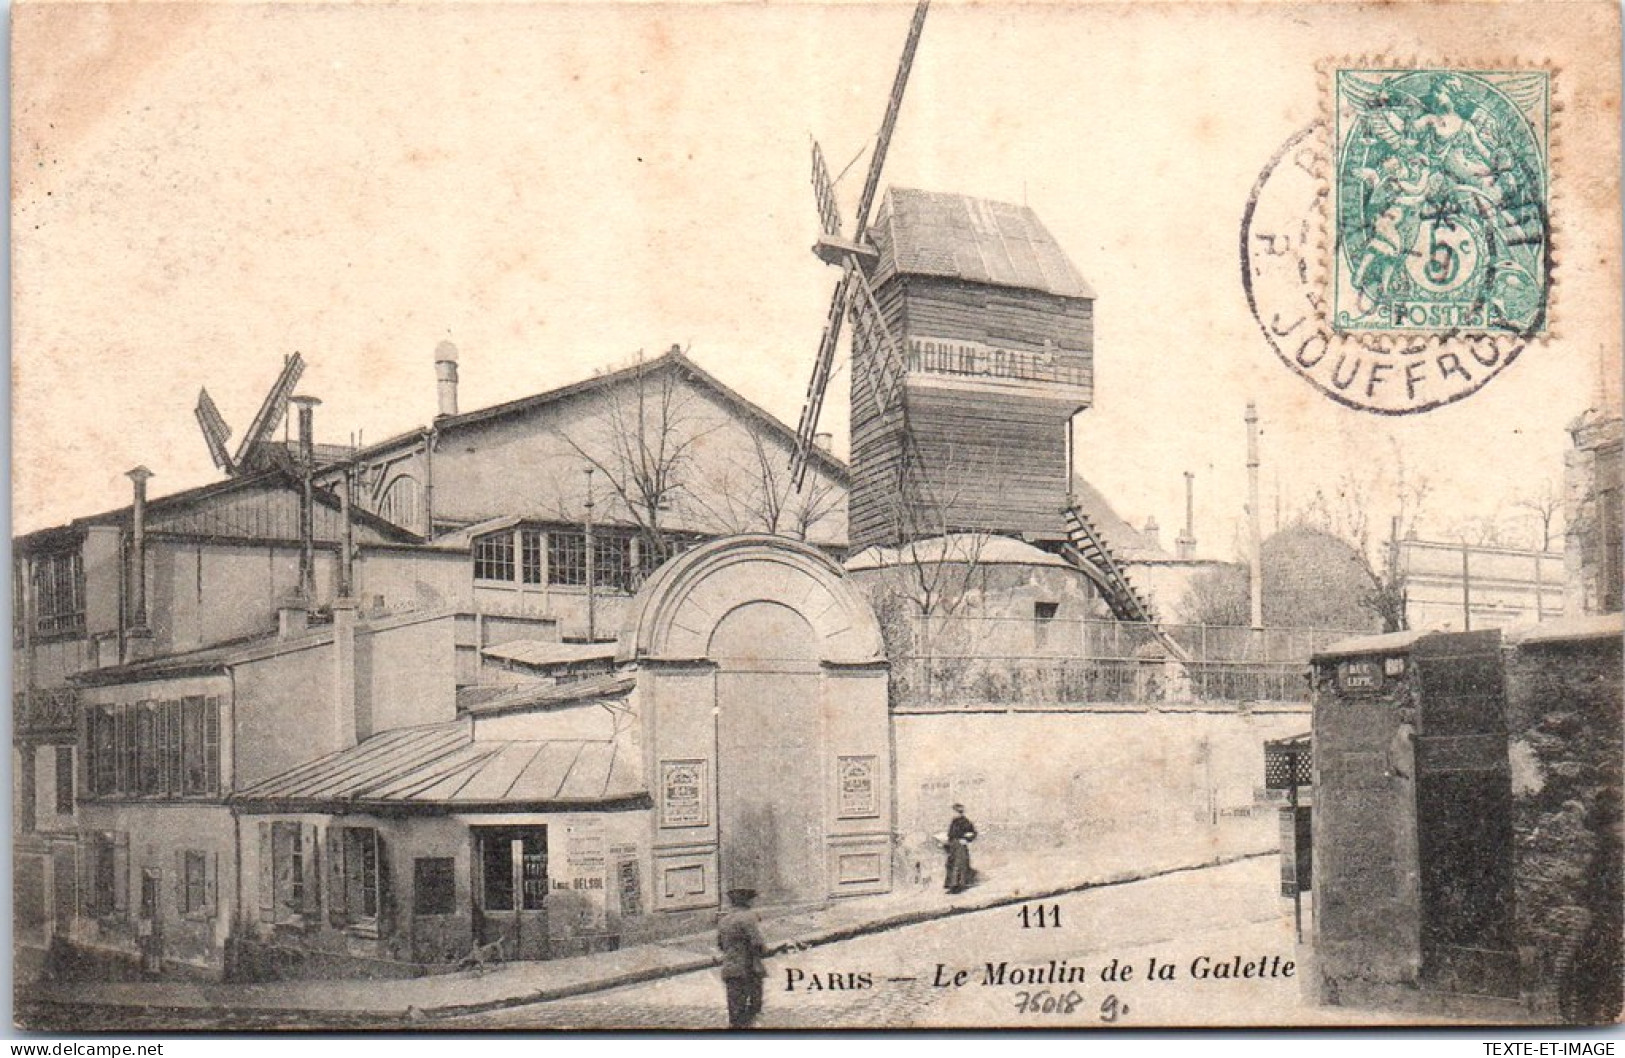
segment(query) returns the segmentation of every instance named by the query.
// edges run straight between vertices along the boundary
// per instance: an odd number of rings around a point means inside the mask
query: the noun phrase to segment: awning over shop
[[[648,799],[636,752],[606,739],[474,740],[468,720],[382,732],[349,749],[319,759],[250,786],[230,799],[247,812],[293,811],[468,812],[552,811],[596,807],[635,807]]]

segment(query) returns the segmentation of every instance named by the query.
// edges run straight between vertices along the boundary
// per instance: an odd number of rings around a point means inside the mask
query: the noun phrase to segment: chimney
[[[145,528],[147,493],[147,482],[154,474],[142,464],[126,473],[133,483],[132,520],[130,557],[130,579],[131,603],[130,626],[127,633],[127,652],[131,660],[151,655],[152,635],[148,620]]]
[[[435,364],[437,381],[438,409],[437,417],[454,416],[458,413],[458,351],[455,345],[448,340],[442,340],[435,349]]]
[[[299,514],[300,560],[300,578],[299,591],[308,606],[315,603],[314,504],[312,475],[314,470],[313,408],[321,403],[319,399],[312,396],[299,395],[290,399],[298,407],[298,459],[301,478],[301,490]]]
[[[1259,629],[1263,627],[1262,606],[1261,539],[1258,478],[1259,470],[1259,419],[1255,403],[1247,401],[1244,419],[1248,432],[1247,460],[1248,480],[1248,507],[1250,550],[1250,614],[1252,628]]]
[[[814,437],[814,444],[816,449],[827,454],[832,451],[833,438],[833,434],[828,432],[817,432]]]
[[[1161,549],[1160,534],[1160,527],[1155,517],[1149,516],[1144,526],[1143,533],[1149,542],[1150,548]]]
[[[1184,528],[1181,534],[1176,540],[1176,553],[1179,560],[1189,561],[1195,558],[1197,540],[1194,538],[1193,493],[1194,473],[1187,471],[1184,474],[1186,489],[1186,514]]]
[[[360,716],[360,698],[357,685],[357,605],[352,598],[339,598],[333,604],[334,707],[333,750],[338,751],[350,748],[370,735],[371,718]]]
[[[279,600],[277,609],[278,625],[278,637],[284,639],[300,635],[307,630],[309,617],[307,601],[297,593],[285,596]]]

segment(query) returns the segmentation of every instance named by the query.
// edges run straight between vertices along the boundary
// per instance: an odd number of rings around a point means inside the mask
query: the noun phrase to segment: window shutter
[[[129,851],[128,832],[120,831],[115,833],[113,855],[114,890],[113,895],[113,910],[116,917],[123,918],[128,917],[129,905]]]
[[[218,866],[219,858],[218,853],[212,851],[207,854],[203,911],[210,918],[216,917],[218,912]]]
[[[95,882],[95,871],[96,855],[99,843],[99,835],[94,833],[82,835],[75,847],[81,913],[84,918],[96,918],[100,908]]]
[[[186,901],[186,849],[175,849],[175,865],[173,886],[175,907],[177,916],[183,916],[195,909],[188,907]]]
[[[206,792],[211,795],[217,795],[221,792],[220,759],[220,700],[218,696],[213,696],[206,699],[204,713],[204,747]]]
[[[376,853],[377,898],[379,930],[381,936],[389,936],[394,933],[396,917],[395,897],[388,846],[380,833],[373,831]]]
[[[319,846],[320,834],[315,824],[299,824],[301,829],[301,846],[303,855],[302,874],[304,894],[303,905],[296,910],[307,916],[306,925],[318,925],[321,908],[320,889],[321,880]]]
[[[275,922],[275,858],[273,834],[273,824],[267,820],[258,823],[259,831],[259,917],[262,922]]]
[[[327,842],[328,884],[327,888],[329,920],[332,925],[338,927],[347,924],[348,918],[345,878],[345,828],[331,824],[326,828]]]

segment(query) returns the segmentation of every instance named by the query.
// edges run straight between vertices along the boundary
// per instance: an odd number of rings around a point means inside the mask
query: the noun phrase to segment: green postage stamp
[[[1339,69],[1335,73],[1333,328],[1341,333],[1482,334],[1543,335],[1546,331],[1551,252],[1550,204],[1550,86],[1547,72],[1426,69]]]

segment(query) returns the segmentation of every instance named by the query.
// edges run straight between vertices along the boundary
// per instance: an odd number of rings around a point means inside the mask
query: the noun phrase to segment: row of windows
[[[176,916],[201,920],[215,917],[218,911],[218,854],[194,849],[177,849],[167,886],[163,868],[145,865],[139,872],[135,916],[151,922],[163,917],[160,907],[166,887],[171,891]],[[112,831],[87,834],[80,862],[81,906],[86,917],[102,919],[126,919],[132,911],[128,831]]]
[[[218,697],[190,696],[182,699],[94,706],[86,711],[87,782],[89,795],[96,797],[167,797],[212,796],[220,794],[220,701]]]
[[[325,851],[318,852],[322,838],[315,824],[278,820],[259,823],[259,918],[265,923],[309,929],[321,922],[324,899],[328,924],[375,936],[390,917],[395,902],[384,838],[375,828],[333,825],[325,829]],[[412,912],[416,915],[445,915],[455,911],[455,860],[450,857],[425,857],[414,860]],[[319,866],[325,856],[325,888]]]
[[[490,534],[475,540],[473,550],[475,580],[533,585],[566,586],[586,586],[588,577],[586,532],[526,528]],[[623,531],[606,529],[593,534],[593,585],[609,590],[633,591],[642,580],[639,542],[635,535]]]

